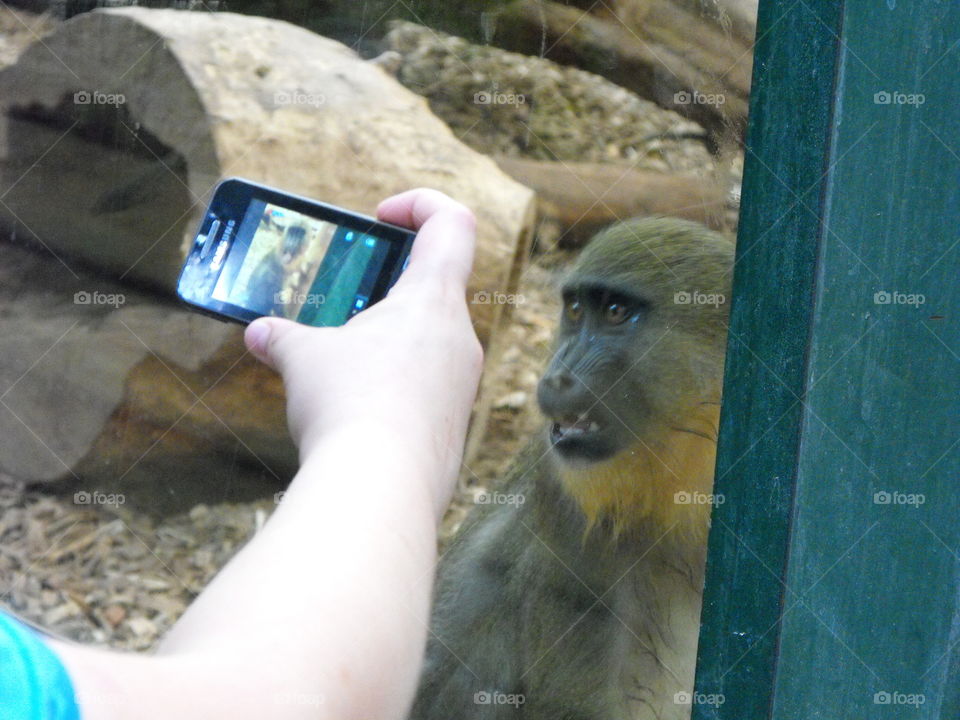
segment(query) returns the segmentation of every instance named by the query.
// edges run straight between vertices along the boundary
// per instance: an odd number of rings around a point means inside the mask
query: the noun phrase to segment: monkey
[[[537,401],[546,421],[544,429],[519,453],[495,497],[507,500],[477,505],[439,562],[424,669],[411,714],[412,720],[479,720],[517,718],[530,720],[675,720],[690,717],[720,405],[734,241],[694,222],[655,216],[624,221],[604,229],[586,246],[561,285],[563,308],[550,361],[538,384]]]
[[[249,307],[265,314],[284,317],[287,306],[278,292],[278,288],[285,288],[288,276],[293,272],[294,263],[301,257],[306,246],[307,229],[302,223],[282,227],[280,241],[275,249],[265,254],[253,270],[246,284],[246,302]],[[261,220],[261,225],[266,225],[266,215]]]

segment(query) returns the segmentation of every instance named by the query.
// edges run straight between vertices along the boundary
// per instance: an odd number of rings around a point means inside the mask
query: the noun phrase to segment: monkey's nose
[[[537,389],[537,399],[543,413],[549,417],[557,418],[576,414],[586,408],[589,404],[591,395],[587,387],[568,371],[562,369],[547,373],[541,380]]]
[[[567,371],[555,371],[544,376],[541,381],[545,387],[554,392],[562,392],[570,390],[574,384],[574,379]]]

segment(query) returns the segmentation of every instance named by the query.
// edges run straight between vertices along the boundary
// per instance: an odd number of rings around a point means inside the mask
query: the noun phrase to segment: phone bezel
[[[239,228],[253,200],[258,200],[388,241],[389,252],[365,310],[383,298],[398,278],[404,267],[415,237],[415,232],[399,226],[382,222],[372,217],[241,178],[229,177],[218,183],[193,235],[189,251],[179,274],[176,289],[178,298],[193,310],[218,319],[247,324],[264,315],[217,299],[210,292],[204,303],[186,298],[181,293],[181,284],[188,266],[202,252],[196,243],[211,213],[224,225],[233,219],[235,228]],[[222,261],[221,273],[234,246],[232,241]]]

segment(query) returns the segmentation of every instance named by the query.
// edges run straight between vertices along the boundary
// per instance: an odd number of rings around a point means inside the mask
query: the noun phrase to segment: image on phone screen
[[[397,275],[397,264],[405,258],[410,238],[389,236],[399,230],[359,216],[344,215],[350,224],[319,218],[316,214],[337,215],[327,207],[318,207],[312,215],[289,206],[309,201],[279,202],[256,196],[245,198],[242,211],[231,215],[214,201],[204,220],[180,278],[179,293],[187,302],[235,319],[248,320],[261,316],[277,316],[316,326],[340,325],[383,295]]]

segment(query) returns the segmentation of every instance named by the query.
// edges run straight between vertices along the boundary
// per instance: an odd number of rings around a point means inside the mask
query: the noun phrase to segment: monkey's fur
[[[601,232],[583,252],[562,288],[566,303],[553,358],[539,386],[538,399],[549,425],[519,456],[500,492],[524,503],[479,506],[440,563],[426,665],[412,715],[415,720],[510,718],[545,720],[672,720],[689,717],[690,709],[675,694],[692,691],[709,514],[725,344],[733,242],[697,224],[663,217],[622,222]]]

